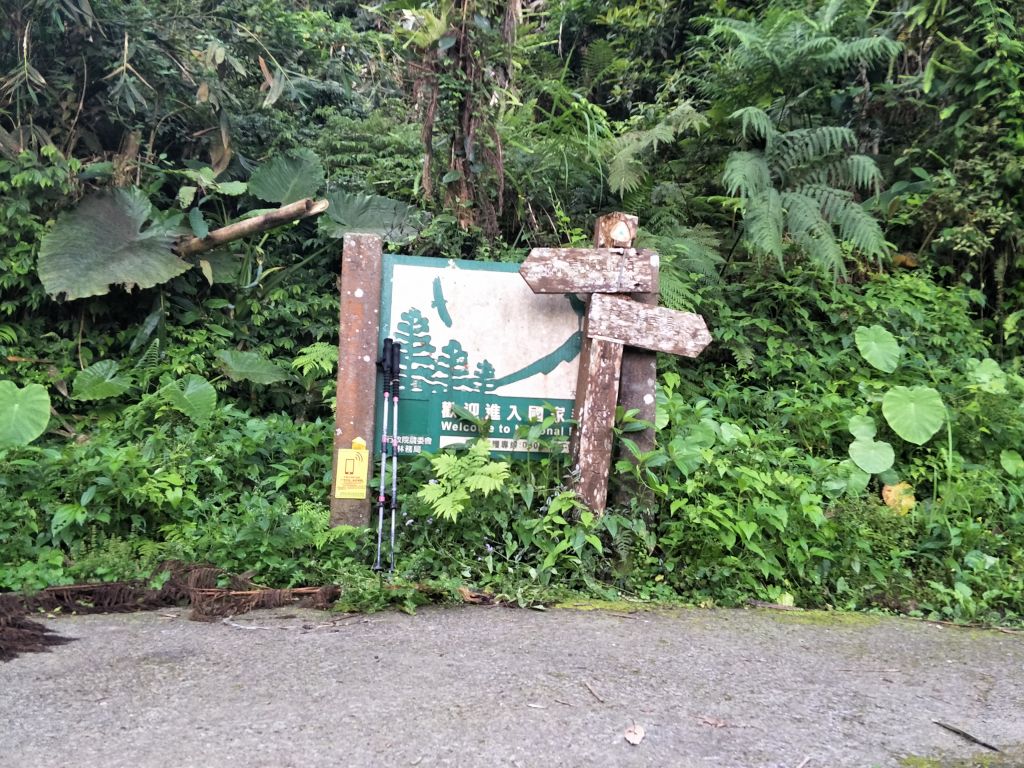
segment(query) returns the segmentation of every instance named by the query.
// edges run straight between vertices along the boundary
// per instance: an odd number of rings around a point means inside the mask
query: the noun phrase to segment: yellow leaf
[[[212,287],[214,283],[214,276],[211,263],[206,260],[200,260],[199,265],[204,276]]]
[[[916,500],[913,493],[913,487],[908,483],[902,482],[895,485],[884,485],[882,492],[882,496],[886,505],[895,512],[900,515],[906,515],[916,504]]]

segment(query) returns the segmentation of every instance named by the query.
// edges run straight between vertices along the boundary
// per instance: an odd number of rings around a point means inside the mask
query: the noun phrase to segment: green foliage
[[[870,157],[850,153],[856,139],[851,129],[828,126],[778,132],[766,112],[749,106],[732,116],[742,118],[744,135],[763,142],[763,148],[732,152],[726,163],[722,178],[729,195],[740,198],[745,224],[745,240],[754,253],[774,258],[782,266],[785,256],[787,235],[815,263],[838,278],[846,274],[843,245],[847,244],[858,254],[880,263],[889,250],[879,223],[859,204],[854,194],[857,189],[874,190],[881,175]]]
[[[330,204],[325,217],[320,220],[320,230],[330,237],[341,238],[347,232],[378,234],[388,243],[407,243],[422,230],[424,217],[416,208],[382,196],[340,192],[332,192],[326,196]]]
[[[488,441],[482,439],[475,442],[464,454],[444,453],[431,457],[430,461],[437,479],[419,490],[418,496],[429,504],[435,514],[454,523],[476,493],[485,498],[502,487],[509,476],[508,463],[490,460]]]
[[[271,384],[285,380],[288,376],[287,372],[256,352],[235,350],[223,350],[217,353],[217,357],[224,372],[229,378],[235,381],[251,381],[258,384]]]
[[[43,434],[49,422],[50,416],[50,398],[45,388],[37,384],[27,384],[23,387],[19,387],[13,382],[0,379],[0,448],[24,445],[28,444]]]
[[[43,239],[40,246],[38,269],[41,282],[49,295],[70,300],[107,294],[112,285],[144,289],[163,283],[191,268],[170,250],[178,233],[177,225],[167,222],[155,222],[143,230],[144,223],[154,215],[146,196],[138,188],[87,197],[72,211],[62,214],[54,227]]]
[[[612,142],[608,164],[608,187],[621,197],[639,189],[646,173],[643,161],[657,151],[659,144],[669,143],[679,134],[689,130],[698,130],[707,125],[707,120],[697,112],[690,102],[682,102],[652,127],[647,129],[634,128],[616,137]]]
[[[283,156],[277,156],[254,172],[249,182],[249,192],[264,201],[284,205],[306,198],[312,198],[321,188],[325,181],[325,171],[319,158],[310,150],[300,149]]]
[[[189,375],[178,381],[169,381],[159,392],[168,403],[199,425],[209,420],[213,413],[217,402],[217,396],[214,387],[203,376]]]
[[[206,560],[277,586],[340,581],[344,605],[365,609],[451,599],[464,584],[523,605],[572,589],[599,596],[738,604],[751,598],[803,605],[897,610],[954,620],[1017,623],[1024,612],[1024,545],[1021,224],[1020,10],[1004,3],[918,2],[898,12],[859,0],[831,0],[808,7],[783,0],[739,4],[645,0],[420,6],[176,0],[169,9],[147,0],[14,7],[3,28],[25,45],[0,47],[0,357],[7,397],[0,397],[0,430],[26,393],[43,393],[32,428],[0,446],[0,589],[28,589],[92,578],[149,577],[161,557]],[[465,451],[403,458],[399,475],[398,571],[389,590],[371,570],[373,534],[327,526],[332,380],[337,358],[337,237],[349,231],[377,231],[393,249],[434,256],[519,261],[528,246],[589,245],[593,217],[612,208],[640,216],[641,246],[660,253],[663,303],[706,316],[715,341],[695,362],[661,358],[656,447],[643,454],[630,439],[636,416],[621,413],[617,438],[630,456],[616,474],[646,490],[598,518],[579,503],[560,443],[521,462],[489,459],[482,442]],[[193,268],[173,260],[172,239],[203,235],[259,207],[315,194],[331,199],[327,214],[202,254]],[[395,333],[416,338],[421,358],[433,348],[422,317],[408,316]],[[427,391],[437,382],[412,358],[410,387]],[[465,376],[458,344],[443,350],[452,377]],[[519,430],[532,443],[553,425],[548,416]],[[882,503],[885,485],[909,492],[895,509]],[[46,293],[78,297],[70,309]]]

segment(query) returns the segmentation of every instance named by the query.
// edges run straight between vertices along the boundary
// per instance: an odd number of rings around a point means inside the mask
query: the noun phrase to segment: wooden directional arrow
[[[520,273],[535,293],[648,293],[657,291],[658,256],[655,252],[623,248],[571,249],[533,248],[520,268]]]
[[[574,485],[580,499],[598,515],[606,508],[616,400],[648,421],[654,421],[655,363],[650,350],[695,358],[712,340],[701,316],[657,307],[659,255],[627,247],[636,233],[636,218],[625,214],[610,214],[599,218],[595,228],[595,249],[533,249],[519,271],[535,293],[569,293],[592,294],[584,324],[575,412],[579,424],[572,434],[571,451],[577,478]],[[640,450],[647,450],[654,445],[653,428],[646,441],[635,441]],[[630,294],[630,298],[607,294]]]
[[[603,294],[595,294],[591,300],[588,318],[588,337],[613,341],[630,346],[688,357],[697,357],[708,345],[712,339],[702,316],[660,307],[651,307],[632,300]]]

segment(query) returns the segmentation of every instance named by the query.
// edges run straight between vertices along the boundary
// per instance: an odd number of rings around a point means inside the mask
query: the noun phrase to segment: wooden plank
[[[633,300],[614,296],[595,294],[592,298],[588,315],[589,321],[588,332],[593,339],[602,338],[635,347],[689,357],[697,357],[712,340],[703,317],[693,313],[687,313],[659,307],[650,307]]]
[[[652,268],[649,254],[629,248],[575,249],[533,248],[521,266],[520,273],[535,293],[646,293],[656,291],[656,268]]]
[[[588,321],[585,313],[583,320],[581,346],[578,364],[573,415],[577,425],[570,431],[569,452],[571,459],[571,466],[576,467],[579,463],[579,419],[586,397],[588,373],[592,341],[588,336]]]
[[[656,352],[634,347],[627,347],[623,353],[619,399],[619,404],[625,411],[636,410],[635,418],[654,424],[656,416],[656,403],[655,396],[657,379]],[[655,448],[655,431],[653,426],[647,429],[630,433],[629,437],[641,452],[648,452]],[[648,307],[657,307],[660,294],[656,292],[630,295],[632,299]],[[619,458],[631,460],[634,454],[621,445],[618,454]],[[632,488],[633,496],[642,490],[638,488]],[[624,483],[623,493],[631,491]],[[652,254],[653,258],[657,260],[657,254]],[[625,499],[617,499],[620,503]]]
[[[337,477],[338,450],[351,448],[353,439],[360,437],[369,445],[374,441],[376,365],[380,317],[382,270],[382,240],[377,235],[345,234],[339,283],[340,297],[339,324],[339,360],[337,376],[334,445],[332,460],[332,479]],[[334,497],[334,481],[331,483],[331,525],[367,526],[370,522],[371,496],[368,489],[364,499],[340,499]]]
[[[575,488],[581,500],[595,513],[602,514],[606,508],[609,472],[611,461],[614,419],[619,382],[623,348],[621,344],[601,339],[592,339],[587,362],[586,382],[582,404],[577,393],[578,445],[578,462],[575,466],[576,474]]]

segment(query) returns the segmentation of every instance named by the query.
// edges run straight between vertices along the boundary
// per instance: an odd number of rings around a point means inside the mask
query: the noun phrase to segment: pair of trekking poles
[[[378,498],[378,524],[376,554],[373,570],[378,571],[384,570],[381,564],[383,544],[384,515],[386,500],[385,492],[388,449],[390,443],[390,457],[392,461],[390,507],[390,563],[389,572],[393,572],[395,565],[395,529],[396,523],[397,487],[398,421],[401,354],[401,343],[395,343],[392,338],[386,338],[383,343],[382,356],[377,362],[382,371],[383,385],[380,484]],[[389,399],[392,413],[392,434],[389,442],[388,436]]]

